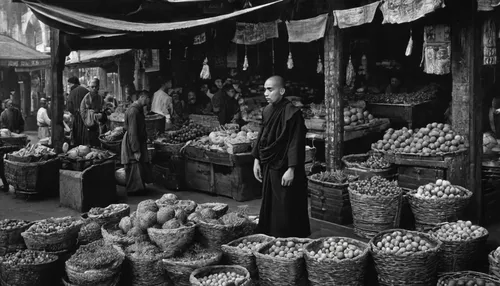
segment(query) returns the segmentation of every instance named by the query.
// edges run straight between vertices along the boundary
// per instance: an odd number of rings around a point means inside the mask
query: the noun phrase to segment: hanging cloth
[[[287,68],[289,69],[293,69],[294,65],[293,59],[292,57],[292,53],[290,50],[287,62]]]
[[[496,65],[497,61],[496,48],[496,28],[494,20],[490,18],[484,21],[482,29],[482,35],[483,57],[483,65]]]
[[[353,86],[354,82],[354,68],[352,63],[351,56],[349,58],[348,66],[347,64],[346,79],[346,85],[350,87]]]
[[[419,19],[432,12],[440,8],[445,7],[444,0],[414,0],[410,1],[392,0],[384,0],[380,8],[382,12],[384,19],[382,24],[390,23],[388,24],[398,24],[412,22]]]
[[[248,69],[249,65],[247,55],[247,46],[245,46],[245,54],[243,66],[243,71],[246,71]]]
[[[322,60],[320,54],[318,57],[317,70],[316,70],[318,74],[322,74],[323,72],[323,65]]]
[[[412,54],[413,46],[412,30],[410,28],[410,35],[409,42],[408,42],[405,54],[406,56],[410,56]]]
[[[245,23],[237,22],[235,34],[232,41],[237,44],[250,45],[257,44],[263,42],[268,39],[279,38],[278,30],[277,21],[271,21],[273,22],[259,23]]]
[[[451,52],[450,25],[431,25],[424,27],[424,40],[422,58],[422,62],[425,73],[432,74],[441,75],[450,73],[451,65],[451,61],[450,56]]]
[[[208,60],[207,56],[204,60],[202,69],[200,74],[200,78],[204,80],[211,79],[210,69],[208,65]]]
[[[302,42],[307,43],[323,38],[325,33],[328,14],[323,14],[316,17],[309,19],[293,21],[286,22],[286,24],[288,35],[288,42]]]
[[[378,1],[373,3],[360,7],[350,9],[340,10],[333,10],[334,20],[334,25],[342,29],[352,27],[359,26],[367,23],[371,23],[373,20],[378,7],[381,1]]]

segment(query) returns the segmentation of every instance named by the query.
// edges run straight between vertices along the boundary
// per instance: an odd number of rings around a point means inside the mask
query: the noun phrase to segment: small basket
[[[494,276],[500,279],[500,262],[494,255],[495,250],[494,250],[490,252],[488,256],[489,266],[489,274]]]
[[[428,234],[400,229],[383,230],[371,239],[369,243],[370,251],[374,261],[376,270],[378,274],[378,280],[380,285],[425,285],[432,286],[436,285],[437,277],[437,271],[439,260],[439,253],[442,243]],[[421,251],[410,255],[400,256],[393,254],[379,251],[375,244],[379,242],[385,235],[399,230],[403,233],[410,233],[426,239],[433,244],[433,247],[425,251]]]
[[[328,238],[323,238],[312,241],[305,246],[304,257],[308,274],[309,284],[312,286],[335,285],[341,285],[360,286],[364,285],[366,267],[368,260],[368,244],[354,239],[343,237],[334,237],[334,241],[337,241],[341,239],[360,248],[362,252],[360,255],[352,259],[346,259],[342,260],[334,259],[325,260],[320,262],[310,255],[311,250],[317,252],[318,250]]]
[[[466,197],[444,198],[435,199],[423,198],[419,198],[415,196],[416,192],[414,189],[406,196],[412,211],[415,217],[415,226],[418,231],[425,231],[431,229],[437,226],[438,224],[450,221],[457,221],[469,203],[472,196],[472,192],[460,186],[453,186],[463,191],[467,194]]]
[[[483,255],[489,234],[485,228],[486,232],[484,236],[475,239],[459,241],[450,241],[440,240],[442,244],[441,250],[439,255],[440,259],[440,266],[438,270],[441,272],[449,272],[464,271],[469,269],[477,263],[481,255]],[[440,226],[436,226],[430,234],[436,238],[432,233],[440,228]]]
[[[189,278],[189,280],[192,286],[202,286],[201,282],[197,279],[213,274],[232,272],[236,273],[245,277],[245,282],[238,286],[250,286],[252,282],[250,278],[249,271],[244,268],[240,266],[236,265],[218,265],[216,266],[209,266],[197,269],[192,272]]]
[[[197,223],[197,235],[196,240],[200,242],[202,245],[214,248],[220,248],[220,246],[245,235],[248,227],[246,223],[242,223],[238,225],[227,225],[213,224],[198,220]]]
[[[248,270],[252,278],[258,278],[258,271],[257,267],[254,253],[252,252],[245,251],[237,247],[239,243],[245,240],[252,242],[256,242],[264,244],[275,239],[274,237],[269,236],[262,234],[255,234],[239,238],[221,246],[221,248],[224,254],[224,260],[225,264],[234,265],[239,265],[243,267]]]
[[[269,249],[276,240],[285,241],[292,241],[296,243],[301,243],[306,244],[312,241],[310,239],[296,238],[291,237],[289,238],[280,238],[270,241],[260,248],[254,253],[256,260],[256,264],[258,269],[260,286],[287,286],[291,285],[300,286],[308,284],[307,272],[303,255],[300,256],[302,257],[290,259],[269,256],[271,255],[262,254]]]
[[[26,247],[24,240],[21,233],[27,230],[33,223],[33,221],[21,227],[16,228],[7,230],[0,230],[0,257],[8,253],[13,252],[20,250],[27,248]]]
[[[135,240],[135,238],[126,236],[123,234],[119,235],[115,233],[119,231],[121,232],[121,230],[116,223],[109,223],[102,226],[101,229],[102,236],[105,242],[111,244],[112,244],[124,247],[134,244]]]
[[[48,262],[42,264],[30,265],[20,265],[12,266],[8,264],[0,263],[0,278],[2,281],[2,285],[23,286],[46,285],[52,285],[55,280],[53,275],[56,269],[58,257],[55,255],[51,255],[52,259]]]
[[[104,137],[105,137],[104,135],[100,135],[99,138],[99,140],[101,143],[102,148],[109,150],[117,154],[121,154],[121,148],[122,140],[110,141],[105,140]]]
[[[152,257],[137,258],[130,255],[126,255],[126,256],[122,272],[125,274],[125,281],[130,281],[131,285],[138,286],[164,286],[168,285],[163,269],[162,264],[163,255],[159,255]]]
[[[176,286],[190,286],[189,278],[191,273],[195,270],[203,267],[216,265],[220,263],[222,258],[222,252],[214,250],[214,255],[210,258],[202,260],[187,261],[179,261],[172,259],[163,259],[162,265],[166,272],[168,276]]]
[[[195,211],[198,212],[206,208],[210,208],[216,213],[216,217],[219,218],[226,214],[228,210],[229,207],[228,204],[220,203],[204,203],[202,204],[198,204],[198,205]]]
[[[74,223],[69,227],[57,232],[46,234],[34,233],[30,231],[38,223],[37,221],[28,229],[21,234],[25,242],[28,249],[38,250],[42,250],[50,252],[55,252],[60,251],[69,250],[73,249],[76,245],[79,231],[83,223],[83,221],[77,218],[70,218]],[[69,218],[50,218],[38,222],[40,222],[53,221],[58,222],[56,221],[66,220]]]
[[[354,232],[361,237],[370,238],[374,236],[379,232],[396,227],[398,228],[400,216],[403,197],[402,190],[399,194],[391,196],[373,196],[360,193],[348,187],[350,201],[352,209]]]
[[[193,242],[195,234],[195,224],[189,221],[186,225],[176,229],[166,229],[148,228],[147,232],[151,241],[153,242],[163,251],[166,258],[171,257],[183,251]]]
[[[471,271],[463,271],[459,272],[450,272],[441,274],[438,281],[436,285],[439,286],[444,286],[448,285],[448,281],[452,279],[465,279],[470,278],[475,279],[480,278],[478,279],[483,279],[485,283],[486,283],[490,282],[495,284],[493,285],[500,285],[500,279],[494,276],[483,273]]]
[[[124,203],[120,204],[113,204],[113,205],[122,207],[124,208],[120,210],[112,213],[97,215],[93,215],[89,213],[87,213],[88,220],[95,221],[99,223],[101,225],[103,225],[107,223],[119,223],[122,218],[130,215],[130,206],[127,204],[122,204]]]

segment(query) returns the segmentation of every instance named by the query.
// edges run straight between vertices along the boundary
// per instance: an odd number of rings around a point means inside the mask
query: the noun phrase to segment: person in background
[[[200,86],[200,91],[202,95],[207,97],[211,100],[212,99],[214,95],[211,91],[208,84],[206,83],[205,83]]]
[[[252,152],[255,159],[253,170],[255,178],[262,183],[262,201],[257,232],[277,237],[306,237],[310,235],[310,227],[308,214],[307,189],[307,182],[304,165],[305,161],[305,145],[306,129],[302,112],[284,97],[285,87],[283,78],[274,75],[265,82],[265,96],[268,103],[263,112],[263,126],[260,131]]]
[[[121,151],[121,163],[124,165],[126,177],[126,187],[127,193],[134,193],[145,189],[146,185],[149,181],[148,163],[149,161],[147,147],[147,136],[144,111],[150,104],[150,97],[148,91],[141,91],[138,96],[138,99],[132,103],[125,113],[125,118],[124,129],[126,132],[122,140]]]
[[[233,122],[233,123],[237,123],[239,114],[239,104],[235,98],[236,92],[232,84],[227,84],[222,88],[221,92],[216,93],[212,99],[212,105],[214,113],[218,116],[220,125],[222,125]]]
[[[80,112],[80,106],[82,101],[85,96],[89,91],[88,89],[80,85],[80,80],[74,76],[68,79],[68,84],[70,87],[70,93],[68,98],[67,107],[68,112],[72,115],[73,119],[71,128],[72,130],[72,140],[74,145],[79,145],[83,144],[83,139],[86,128],[82,119]]]
[[[394,76],[393,76],[390,83],[387,87],[385,91],[386,94],[394,94],[401,93],[406,91],[402,86],[401,80],[398,77]]]
[[[222,78],[220,77],[218,77],[214,80],[214,84],[217,89],[217,90],[221,90],[223,88],[224,82]]]
[[[51,120],[48,115],[46,107],[47,103],[46,99],[41,97],[40,102],[40,107],[37,113],[38,138],[41,139],[45,138],[50,137],[50,132]]]
[[[185,121],[184,120],[186,105],[184,101],[181,97],[181,94],[175,91],[172,95],[173,105],[173,109],[172,122],[175,124],[180,124]]]
[[[13,103],[11,99],[7,99],[5,103],[6,108],[5,109],[1,114],[0,116],[0,120],[2,127],[8,129],[12,132],[17,133],[22,133],[24,130],[24,120],[22,116],[21,111],[17,108],[13,106]]]
[[[198,96],[194,90],[189,90],[187,96],[187,106],[186,110],[188,114],[209,114],[212,108],[210,102],[210,100],[205,96],[205,100],[201,99],[205,95]]]
[[[106,108],[110,109],[113,113],[118,106],[118,102],[115,97],[111,94],[109,94],[104,97],[104,103],[105,101]]]
[[[85,126],[85,130],[83,138],[83,145],[100,146],[99,135],[100,135],[101,125],[105,124],[107,120],[107,115],[108,115],[105,111],[105,107],[103,98],[98,94],[100,84],[99,79],[95,78],[90,82],[89,89],[90,87],[90,92],[86,94],[81,103],[80,107],[80,111],[81,117]]]
[[[171,115],[173,114],[173,107],[172,96],[171,96],[174,91],[172,88],[172,79],[161,78],[162,85],[159,90],[155,92],[152,101],[151,107],[151,111],[164,116]]]
[[[133,83],[132,83],[125,85],[125,89],[124,91],[126,96],[126,100],[128,103],[132,103],[137,100],[137,92],[135,87]]]

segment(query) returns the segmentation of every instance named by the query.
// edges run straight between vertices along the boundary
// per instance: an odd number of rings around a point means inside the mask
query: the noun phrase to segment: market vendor
[[[208,84],[207,83],[203,83],[200,87],[201,96],[205,96],[209,98],[211,101],[212,97],[213,99],[214,93],[212,93],[210,88]]]
[[[102,126],[106,123],[108,114],[105,111],[105,106],[103,98],[98,94],[100,81],[95,77],[90,83],[89,87],[90,91],[83,99],[80,106],[80,114],[82,118],[84,125],[84,129],[82,141],[82,145],[100,146],[100,142],[98,138],[99,137]]]
[[[198,96],[194,90],[190,90],[187,94],[187,103],[186,112],[189,114],[207,114],[211,113],[212,108],[210,99],[204,95]]]
[[[24,123],[25,123],[20,110],[12,105],[14,104],[10,98],[5,101],[5,110],[1,113],[0,118],[2,128],[8,129],[12,132],[18,133],[22,133],[24,130]]]
[[[37,113],[38,138],[41,139],[45,138],[50,137],[50,132],[51,120],[48,115],[46,107],[47,103],[45,98],[41,98],[40,101],[40,107]]]
[[[235,98],[236,92],[232,84],[227,84],[223,86],[221,91],[216,93],[212,99],[212,105],[214,113],[218,116],[220,125],[222,125],[233,122],[233,123],[237,123],[241,120],[240,115],[240,111],[238,102]]]
[[[173,112],[171,118],[173,123],[175,124],[179,124],[184,122],[185,121],[186,109],[186,105],[184,101],[183,99],[182,101],[181,94],[177,91],[179,90],[174,90],[173,94],[172,95],[172,99],[173,109],[172,107]]]
[[[72,128],[72,139],[73,143],[77,146],[82,144],[83,140],[83,135],[85,128],[82,118],[80,114],[80,108],[81,102],[85,96],[89,91],[88,89],[80,85],[80,80],[74,76],[68,79],[68,83],[70,87],[70,93],[68,99],[67,111],[73,116]]]
[[[174,91],[172,88],[172,79],[160,78],[162,84],[159,90],[155,92],[152,101],[151,107],[151,111],[164,116],[171,115],[173,114],[173,110],[172,95]]]
[[[386,88],[385,93],[388,94],[396,94],[406,92],[406,90],[402,85],[401,79],[395,76],[394,76],[392,77],[391,78],[390,83]]]

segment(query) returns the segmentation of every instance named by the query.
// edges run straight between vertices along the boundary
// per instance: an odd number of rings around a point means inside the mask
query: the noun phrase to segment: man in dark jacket
[[[5,104],[6,108],[0,115],[0,119],[2,127],[8,129],[12,132],[18,133],[22,133],[24,130],[24,120],[23,118],[20,110],[13,106],[13,104],[12,100],[8,99]]]
[[[80,85],[80,80],[75,76],[68,79],[68,83],[71,90],[68,98],[67,107],[68,112],[72,113],[73,119],[72,131],[73,143],[75,145],[79,145],[83,144],[83,134],[85,131],[85,126],[80,113],[80,108],[81,102],[84,96],[90,91],[84,87]]]

